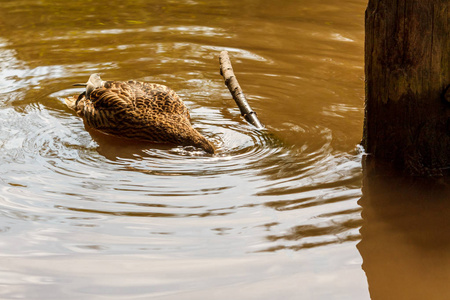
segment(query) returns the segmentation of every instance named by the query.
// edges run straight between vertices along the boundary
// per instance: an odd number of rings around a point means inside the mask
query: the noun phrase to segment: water
[[[364,87],[363,52],[365,0],[284,1],[231,0],[223,1],[50,1],[2,0],[0,7],[0,299],[370,299],[367,277],[361,266],[367,251],[356,248],[361,239],[361,157],[358,147],[362,132]],[[135,79],[168,85],[180,95],[190,109],[193,126],[214,142],[219,152],[213,157],[181,147],[128,145],[86,131],[82,121],[64,105],[64,97],[81,92],[71,84],[86,81],[91,73],[100,73],[105,80]],[[219,73],[218,54],[228,49],[238,79],[250,103],[268,130],[258,131],[243,120]]]

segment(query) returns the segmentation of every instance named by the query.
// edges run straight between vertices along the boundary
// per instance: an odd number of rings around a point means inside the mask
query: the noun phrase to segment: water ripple
[[[257,252],[286,249],[295,250],[353,240],[357,237],[359,211],[354,208],[354,200],[359,197],[360,157],[359,152],[345,153],[334,150],[336,132],[328,123],[319,121],[308,103],[297,100],[297,86],[308,79],[303,73],[282,72],[276,58],[263,52],[214,43],[214,39],[233,37],[227,30],[212,27],[156,26],[150,28],[86,30],[80,45],[70,44],[71,35],[43,39],[44,43],[58,46],[51,47],[53,54],[88,55],[95,63],[70,62],[27,69],[18,60],[5,72],[2,62],[14,57],[14,51],[4,51],[0,61],[0,78],[7,79],[11,87],[2,94],[0,114],[0,161],[1,214],[16,220],[34,220],[42,224],[59,224],[61,232],[71,233],[73,225],[93,232],[105,222],[110,228],[104,243],[83,243],[84,236],[75,236],[62,246],[69,251],[113,252],[122,249],[163,249],[175,252],[193,247],[198,239],[191,231],[207,230],[207,236],[227,238],[219,241],[241,242],[233,239],[239,236],[251,237],[252,246],[241,248]],[[91,72],[106,72],[104,79],[140,79],[169,85],[182,97],[191,111],[193,125],[216,145],[217,154],[211,155],[189,147],[122,142],[86,128],[81,119],[64,107],[63,98],[81,91],[70,87],[71,83],[84,81]],[[256,65],[248,72],[239,72],[245,87],[253,96],[249,98],[267,124],[268,130],[257,130],[243,120],[216,70],[212,73],[209,66],[221,50],[228,50],[235,62],[249,61]],[[345,119],[348,114],[357,111],[351,104],[331,104],[320,110],[321,117]],[[163,32],[170,32],[173,38],[169,40],[151,40]],[[156,245],[142,247],[140,237],[149,237]],[[161,238],[161,233],[177,237],[173,245]],[[120,44],[112,45],[105,43],[112,36],[120,36]],[[146,42],[136,43],[133,35],[146,35]],[[35,232],[34,236],[45,240],[51,233]],[[120,65],[127,65],[130,71],[124,76]],[[113,59],[109,56],[119,51],[122,55]],[[272,99],[284,99],[282,107]],[[130,239],[120,242],[126,235]],[[273,73],[266,71],[269,65]],[[217,251],[226,251],[226,246]]]

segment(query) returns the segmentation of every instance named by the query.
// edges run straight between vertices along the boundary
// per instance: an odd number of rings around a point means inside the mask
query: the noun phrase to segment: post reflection
[[[364,171],[363,196],[360,201],[364,223],[361,229],[362,240],[357,247],[363,259],[362,269],[366,272],[371,299],[450,299],[450,180],[445,178],[435,179],[411,178],[398,177],[391,174],[375,172],[366,165]]]

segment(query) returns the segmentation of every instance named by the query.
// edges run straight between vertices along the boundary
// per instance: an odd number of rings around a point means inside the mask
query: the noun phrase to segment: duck
[[[131,80],[125,81],[103,81],[99,74],[92,74],[86,83],[74,84],[74,86],[84,86],[85,90],[81,94],[65,98],[66,105],[84,120],[85,124],[94,129],[109,135],[154,143],[166,143],[183,146],[192,146],[201,149],[210,154],[215,154],[215,146],[195,129],[191,126],[189,110],[179,96],[171,89],[164,85]]]

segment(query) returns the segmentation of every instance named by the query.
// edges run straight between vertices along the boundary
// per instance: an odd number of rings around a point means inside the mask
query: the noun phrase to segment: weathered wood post
[[[441,175],[450,172],[450,103],[446,100],[445,93],[450,81],[449,71],[450,43],[449,0],[369,0],[365,18],[365,62],[366,96],[364,130],[362,143],[367,153],[372,157],[376,164],[382,162],[410,175]]]

